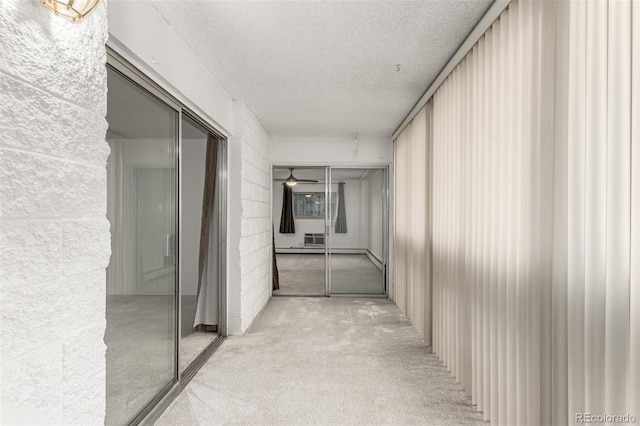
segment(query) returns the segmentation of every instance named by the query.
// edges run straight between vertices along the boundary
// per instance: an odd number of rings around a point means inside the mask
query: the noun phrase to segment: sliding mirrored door
[[[387,168],[335,168],[331,167],[328,172],[329,177],[326,188],[327,207],[328,259],[328,278],[331,295],[386,295],[387,223]]]
[[[106,309],[107,323],[105,337],[106,351],[106,425],[122,425],[137,421],[148,407],[160,398],[177,381],[177,318],[176,314],[177,272],[177,182],[178,108],[161,99],[109,66],[108,71],[108,124],[107,141],[111,150],[107,165],[107,216],[111,226],[112,254],[107,270]]]
[[[274,234],[273,243],[274,260],[273,267],[274,275],[273,296],[326,296],[326,281],[325,194],[325,186],[326,172],[325,167],[312,167],[282,166],[273,168],[273,209],[272,213]]]

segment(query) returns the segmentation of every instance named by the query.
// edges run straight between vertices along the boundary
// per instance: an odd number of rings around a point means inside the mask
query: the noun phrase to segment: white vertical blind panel
[[[517,364],[516,360],[517,350],[516,344],[517,328],[516,290],[517,238],[517,180],[516,148],[519,133],[515,113],[518,104],[517,97],[517,66],[516,59],[518,55],[518,10],[520,6],[517,2],[511,9],[508,21],[502,21],[508,26],[507,37],[507,49],[505,61],[506,107],[504,118],[507,124],[506,150],[505,148],[507,171],[505,181],[507,185],[506,225],[508,234],[506,245],[506,266],[507,270],[506,279],[506,325],[507,329],[506,342],[506,411],[505,424],[517,424]]]
[[[508,231],[506,214],[507,210],[507,183],[505,174],[507,163],[507,139],[505,134],[506,128],[503,118],[506,112],[506,81],[505,77],[508,28],[509,15],[505,13],[496,28],[496,54],[495,67],[497,100],[496,131],[495,139],[498,163],[496,167],[497,181],[497,229],[498,245],[497,262],[498,310],[497,315],[498,333],[497,363],[498,367],[498,395],[499,405],[498,416],[496,420],[498,424],[506,424],[507,401],[506,387],[506,354],[506,309],[507,237]]]
[[[631,8],[631,1],[618,0],[609,2],[608,57],[608,96],[607,181],[606,278],[605,383],[607,413],[626,414],[628,409],[628,390],[629,336],[630,210],[630,162],[631,154],[630,145],[631,65],[630,61],[631,41],[631,30],[630,26]]]
[[[432,109],[429,102],[395,140],[396,182],[396,202],[395,263],[396,302],[428,344],[432,344],[435,351],[439,348],[438,342],[432,342],[431,257],[430,245],[431,235],[431,196],[430,189],[432,185],[430,152]],[[433,294],[438,295],[437,289]]]
[[[468,54],[466,60],[467,71],[465,75],[465,107],[467,127],[463,141],[463,151],[465,155],[465,162],[464,166],[466,174],[465,183],[465,193],[469,194],[465,208],[465,240],[464,244],[465,256],[465,266],[464,279],[467,297],[467,316],[465,340],[466,347],[464,352],[467,378],[467,392],[475,403],[476,384],[474,344],[475,334],[475,319],[476,315],[474,265],[475,261],[474,246],[474,230],[473,226],[475,205],[478,201],[474,199],[475,193],[473,189],[474,181],[473,146],[472,139],[475,134],[473,126],[474,116],[473,68],[474,62],[473,55]]]
[[[554,202],[554,126],[554,111],[556,91],[554,87],[555,80],[555,46],[556,42],[555,25],[556,2],[539,2],[541,10],[538,30],[540,34],[539,65],[540,77],[537,89],[540,95],[539,105],[540,117],[539,170],[538,175],[539,186],[538,193],[539,213],[538,247],[540,295],[540,326],[539,330],[540,352],[540,413],[539,420],[541,424],[552,424],[552,418],[554,389],[552,385],[553,361],[552,351],[553,323],[552,325],[553,311],[552,293],[554,242],[553,236]]]
[[[397,167],[395,167],[396,173],[396,190],[395,195],[396,207],[396,215],[394,248],[395,256],[395,301],[403,312],[407,313],[407,302],[406,297],[407,291],[408,247],[407,247],[410,228],[409,216],[410,212],[410,193],[409,180],[407,176],[409,170],[408,160],[410,159],[411,125],[409,125],[399,136],[395,144]]]
[[[632,92],[631,121],[632,125],[631,144],[632,166],[631,199],[631,273],[629,291],[630,289],[630,348],[629,357],[630,361],[629,376],[629,413],[640,419],[640,5],[633,3],[632,8]]]
[[[586,98],[585,94],[586,80],[586,2],[576,2],[570,1],[570,21],[569,48],[571,57],[569,63],[569,88],[568,163],[568,234],[568,315],[568,333],[569,338],[568,357],[571,361],[568,365],[568,405],[569,413],[585,413],[585,352],[584,326],[585,284],[585,161]],[[573,421],[573,416],[567,420]]]
[[[408,236],[409,244],[409,258],[411,262],[409,266],[408,297],[411,307],[409,311],[409,317],[420,334],[425,338],[424,321],[425,312],[424,297],[425,277],[429,276],[426,267],[427,250],[426,243],[426,198],[427,194],[426,187],[427,182],[426,151],[427,137],[426,124],[426,109],[422,108],[412,122],[410,172],[411,197],[410,210],[411,219],[410,223],[411,231]]]
[[[516,99],[518,99],[518,108],[514,120],[518,135],[515,156],[517,171],[516,221],[517,231],[515,251],[516,255],[516,306],[517,316],[516,323],[517,327],[516,344],[516,387],[517,403],[516,414],[517,420],[516,424],[525,425],[526,421],[528,404],[527,379],[526,371],[527,353],[526,313],[527,311],[526,300],[527,277],[526,273],[527,251],[527,232],[526,215],[527,207],[526,202],[527,198],[525,169],[526,165],[526,143],[527,127],[525,101],[528,88],[526,76],[526,60],[528,48],[527,31],[528,9],[520,2],[519,7],[513,9],[517,16],[519,30],[517,34],[518,54],[515,60],[518,68],[516,73],[522,75],[516,79]]]
[[[528,406],[527,425],[542,425],[540,417],[540,277],[539,264],[540,260],[539,243],[539,181],[540,108],[539,65],[540,34],[538,30],[540,15],[540,2],[525,2],[528,8],[529,20],[528,19],[529,52],[527,59],[529,74],[526,80],[529,85],[527,96],[524,100],[527,106],[528,129],[529,139],[527,154],[526,191],[528,195],[527,224],[529,231],[527,265],[528,272],[527,295],[527,371]]]
[[[433,352],[441,357],[442,315],[442,304],[441,293],[439,287],[439,273],[441,262],[438,248],[431,243],[432,275],[432,283],[433,329],[432,334]],[[438,148],[432,142],[431,147],[431,163],[432,167],[431,172],[431,215],[432,219],[431,234],[431,241],[440,237],[441,227],[440,212],[432,207],[436,204],[440,202],[440,194],[442,190],[439,180],[439,169],[440,165],[436,160]],[[432,128],[431,130],[432,140],[435,140],[439,126],[435,126],[439,118],[432,109]]]
[[[584,317],[580,319],[584,324],[584,403],[585,408],[602,414],[605,409],[604,387],[605,361],[605,336],[606,212],[607,104],[607,2],[587,2],[585,35],[586,43],[586,68],[585,92],[586,117],[585,121],[586,133],[585,158],[576,157],[574,161],[585,161],[584,182],[585,197],[584,250],[585,285],[584,296]]]
[[[481,298],[478,303],[482,306],[482,336],[483,402],[482,408],[484,420],[490,420],[491,392],[490,322],[490,295],[489,238],[491,231],[489,224],[490,213],[489,190],[487,183],[490,168],[487,162],[488,157],[487,134],[490,115],[489,108],[490,102],[487,81],[488,80],[486,67],[488,42],[485,36],[479,43],[479,71],[478,82],[480,94],[476,102],[479,110],[479,130],[476,142],[479,147],[479,163],[480,175],[479,182],[481,198],[481,221],[479,225],[481,229],[480,246],[481,256],[480,261],[481,269],[479,279],[481,283]]]
[[[424,240],[425,248],[425,261],[426,267],[425,276],[421,277],[423,281],[424,291],[424,313],[423,317],[426,343],[432,345],[433,310],[432,291],[432,283],[431,279],[432,271],[431,248],[432,228],[432,153],[431,145],[433,124],[432,106],[432,102],[428,102],[425,106],[426,131],[425,150],[425,189],[426,193],[425,214],[423,219],[425,223],[425,236]]]
[[[475,335],[475,357],[476,397],[477,408],[482,411],[484,406],[483,388],[484,378],[482,341],[483,341],[482,270],[482,252],[481,248],[482,240],[481,230],[482,218],[481,174],[482,170],[479,165],[480,151],[479,143],[472,143],[473,177],[473,190],[474,202],[472,207],[474,212],[472,220],[474,228],[473,233],[474,238],[473,245],[474,255],[473,259],[474,263],[474,279]],[[479,97],[479,78],[480,74],[479,61],[479,48],[476,44],[471,55],[473,59],[472,75],[473,93],[473,110],[472,133],[475,136],[479,135],[481,123],[479,111],[477,104]]]
[[[556,24],[555,35],[555,60],[554,91],[555,95],[554,114],[554,145],[553,160],[554,174],[553,251],[552,304],[552,371],[551,375],[552,385],[552,413],[551,424],[556,425],[568,424],[573,421],[568,415],[568,331],[567,316],[568,311],[567,282],[568,261],[567,257],[568,215],[568,111],[569,51],[569,28],[567,24],[569,17],[569,1],[555,2],[555,20]]]

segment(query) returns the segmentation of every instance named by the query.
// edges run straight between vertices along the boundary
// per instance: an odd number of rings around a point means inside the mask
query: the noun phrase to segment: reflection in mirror
[[[112,253],[107,272],[106,305],[107,325],[105,334],[106,352],[106,425],[128,424],[160,393],[177,380],[176,355],[176,234],[177,230],[176,181],[177,112],[109,67],[108,74],[108,124],[107,141],[111,149],[107,164],[107,217],[111,226]]]
[[[274,289],[273,295],[278,296],[300,295],[307,296],[312,295],[316,296],[325,295],[325,203],[325,169],[321,167],[297,167],[292,171],[295,177],[306,182],[299,181],[289,192],[285,189],[284,182],[291,172],[290,167],[273,167],[273,208],[272,215],[274,223],[274,268],[278,273],[278,289]],[[290,196],[292,207],[291,214],[295,229],[286,229],[281,226],[283,214],[286,216],[289,212],[285,211],[286,198]],[[334,206],[337,201],[337,191],[332,191],[331,199]],[[295,232],[281,232],[286,230]]]
[[[343,169],[331,168],[332,185],[338,187],[339,199],[336,213],[337,219],[331,226],[331,253],[330,260],[331,290],[332,294],[364,294],[379,295],[385,292],[384,284],[385,262],[384,236],[385,230],[384,208],[386,200],[385,189],[386,169]]]

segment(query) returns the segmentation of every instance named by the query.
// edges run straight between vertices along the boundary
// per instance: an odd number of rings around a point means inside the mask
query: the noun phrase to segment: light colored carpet
[[[121,425],[126,424],[155,397],[158,392],[173,379],[175,353],[174,300],[173,296],[113,296],[107,298],[107,328],[105,334],[105,342],[107,346],[107,372],[106,376],[107,408],[105,423],[109,425]],[[216,333],[202,332],[193,332],[192,328],[195,315],[196,296],[182,296],[182,332],[180,369],[184,369],[217,337]]]
[[[136,414],[146,406],[162,388],[172,381],[175,352],[174,296],[119,296],[107,298],[107,326],[105,334],[106,352],[106,425],[119,425],[128,424]]]
[[[332,293],[371,294],[384,294],[384,287],[382,270],[372,263],[370,259],[365,255],[335,254],[331,254],[331,276]]]
[[[325,256],[321,254],[276,254],[277,263],[280,281],[280,289],[273,292],[276,296],[289,295],[325,295]],[[332,293],[371,294],[384,294],[383,274],[381,270],[371,262],[367,255],[351,254],[332,254],[331,259],[332,287]]]
[[[431,425],[484,425],[482,418],[445,368],[429,350],[410,323],[395,304],[387,299],[343,298],[273,298],[245,336],[229,338],[204,366],[158,421],[159,426],[232,424],[253,425],[295,425],[326,424],[331,425],[410,424]]]
[[[280,289],[273,292],[274,295],[325,295],[325,256],[322,254],[277,254],[276,257],[279,276]]]
[[[182,315],[181,323],[180,368],[182,372],[207,346],[217,338],[217,332],[209,332],[193,331],[193,327],[195,316],[197,296],[182,295],[181,315]]]

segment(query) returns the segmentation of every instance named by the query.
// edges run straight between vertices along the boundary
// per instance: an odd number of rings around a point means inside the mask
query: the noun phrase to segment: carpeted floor
[[[131,418],[146,406],[164,386],[172,380],[174,372],[175,342],[174,296],[148,296],[131,296],[107,297],[107,328],[105,334],[107,368],[106,379],[107,406],[105,424],[110,425],[118,425],[127,424]],[[192,331],[195,314],[196,296],[182,296],[182,339],[180,344],[181,354],[180,370],[184,369],[217,337],[216,333]]]
[[[325,295],[325,256],[321,254],[279,254],[276,256],[281,288],[272,293],[277,296],[288,295]],[[358,294],[384,294],[383,275],[381,269],[372,263],[366,255],[356,254],[331,254],[332,293],[337,294],[343,293]]]
[[[233,424],[254,425],[301,425],[320,424],[343,425],[393,424],[412,425],[478,425],[485,424],[460,387],[424,343],[410,323],[393,302],[387,299],[345,298],[272,298],[263,312],[244,336],[230,337],[212,357],[156,423],[160,426]]]
[[[181,300],[182,300],[181,311],[182,318],[181,322],[180,365],[180,371],[184,370],[203,350],[217,338],[217,332],[209,332],[193,331],[193,326],[196,312],[197,296],[182,295]]]

